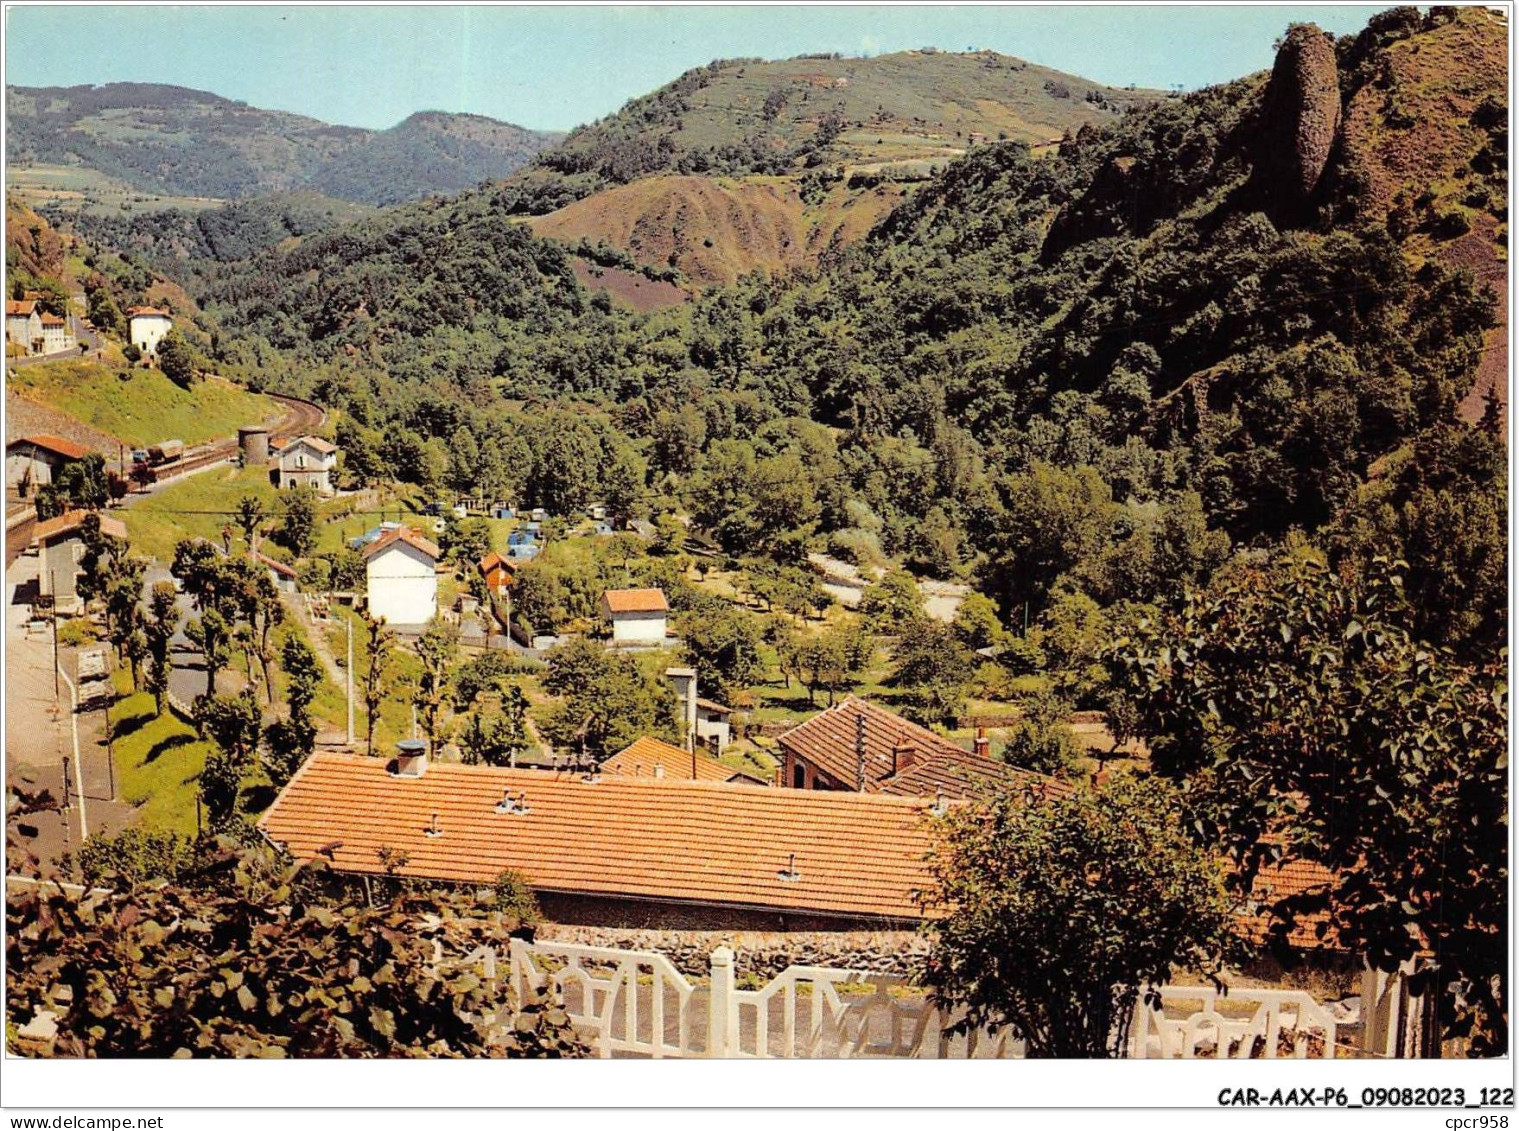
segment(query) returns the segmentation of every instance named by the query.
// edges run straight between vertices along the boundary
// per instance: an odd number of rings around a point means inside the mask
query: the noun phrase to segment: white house
[[[40,351],[43,336],[40,310],[35,300],[18,301],[8,300],[6,304],[6,316],[5,329],[8,354],[29,355]]]
[[[695,734],[698,739],[709,746],[715,746],[717,752],[721,753],[731,741],[731,708],[709,699],[696,698]]]
[[[669,607],[663,591],[657,588],[606,590],[603,597],[603,614],[612,622],[612,644],[662,644],[666,636]]]
[[[409,528],[403,527],[388,532],[369,544],[363,552],[366,568],[368,610],[371,616],[398,625],[421,625],[431,620],[437,612],[437,566],[441,553],[436,545]]]
[[[333,493],[332,474],[336,467],[338,448],[325,440],[312,436],[304,436],[286,443],[279,451],[277,458],[277,485],[279,489],[291,489],[303,486],[313,487],[326,496]]]
[[[172,318],[166,310],[150,307],[133,307],[128,310],[129,339],[131,343],[139,348],[144,355],[154,355],[158,344],[173,326]]]
[[[77,344],[65,318],[45,312],[40,315],[40,320],[43,354],[52,354],[75,349]]]

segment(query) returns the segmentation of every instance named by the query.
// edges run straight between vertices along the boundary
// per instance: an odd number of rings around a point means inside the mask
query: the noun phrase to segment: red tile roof
[[[1053,778],[1021,770],[967,751],[947,739],[873,703],[851,697],[779,736],[780,747],[821,771],[843,789],[856,789],[859,778],[859,725],[863,721],[864,791],[907,795],[932,796],[939,790],[952,797],[984,797],[1008,784],[1024,782],[1058,794],[1069,791],[1069,787]],[[943,761],[943,765],[930,769],[928,763]]]
[[[24,436],[13,443],[28,443],[69,459],[82,459],[91,453],[89,449],[66,439],[48,434]]]
[[[68,511],[51,519],[40,522],[34,527],[32,538],[34,542],[41,543],[49,541],[61,535],[73,532],[81,527],[86,516],[91,512],[80,509]],[[107,536],[123,540],[127,538],[126,526],[119,520],[101,514],[100,519],[100,531]]]
[[[514,573],[516,568],[515,563],[498,553],[493,551],[480,560],[478,567],[482,574],[488,574],[497,569],[503,569],[510,573]]]
[[[1247,910],[1240,920],[1246,937],[1257,943],[1265,942],[1275,919],[1270,915],[1270,908],[1288,896],[1323,893],[1332,890],[1336,883],[1335,872],[1317,862],[1288,858],[1277,864],[1263,865],[1258,871],[1251,889]],[[1301,915],[1293,922],[1286,939],[1293,947],[1303,949],[1338,949],[1336,934],[1328,910]]]
[[[641,589],[618,589],[605,591],[603,600],[606,610],[611,614],[642,612],[669,612],[669,606],[662,590],[657,588],[645,588]]]
[[[7,300],[6,305],[6,316],[28,317],[35,312],[37,305],[35,301],[25,301]]]
[[[40,319],[42,326],[62,326],[66,325],[65,319],[59,316],[49,313],[43,313]]]
[[[879,784],[879,793],[898,796],[941,797],[949,800],[970,801],[985,799],[1004,791],[1033,787],[1041,796],[1054,797],[1066,796],[1076,787],[1071,783],[1057,778],[1026,771],[999,761],[957,748],[957,753],[940,752]]]
[[[579,774],[434,763],[419,779],[392,776],[384,759],[320,753],[309,758],[258,823],[261,830],[304,862],[328,846],[333,867],[352,872],[383,873],[378,851],[386,848],[407,858],[398,874],[453,882],[488,883],[506,869],[520,869],[535,888],[545,891],[868,918],[917,919],[923,915],[916,893],[933,887],[925,861],[933,836],[923,801],[846,793],[737,787],[725,783],[651,779],[601,774],[597,784],[586,784]],[[527,813],[497,812],[503,794],[525,793]],[[436,813],[440,836],[425,835]],[[782,877],[794,853],[795,875]]]
[[[171,317],[169,311],[160,308],[150,307],[130,307],[127,312],[129,319],[135,317],[151,317],[155,316],[167,318]]]
[[[367,560],[400,541],[419,550],[436,561],[441,557],[441,551],[437,545],[407,527],[399,527],[383,534],[362,551],[362,557]]]
[[[655,766],[662,768],[662,777],[667,780],[681,779],[692,780],[694,771],[694,780],[728,782],[737,777],[748,778],[698,750],[695,755],[685,749],[649,736],[643,736],[604,762],[601,767],[603,774],[639,777],[655,777]]]

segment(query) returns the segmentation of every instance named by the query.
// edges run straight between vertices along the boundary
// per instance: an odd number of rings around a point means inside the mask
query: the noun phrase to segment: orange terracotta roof
[[[407,527],[399,527],[383,534],[363,550],[362,557],[366,560],[400,542],[410,545],[430,557],[436,562],[441,556],[441,552],[437,545]]]
[[[33,530],[33,541],[39,543],[46,542],[80,528],[89,511],[77,509],[68,511],[51,519],[38,523]],[[127,538],[126,526],[120,520],[100,515],[100,531],[107,536],[123,540]]]
[[[1063,797],[1074,791],[1074,784],[1054,777],[1033,773],[981,755],[958,749],[956,753],[939,752],[880,783],[880,793],[899,796],[932,797],[941,796],[948,800],[967,801],[986,799],[1007,790],[1031,787],[1044,797]]]
[[[685,749],[649,736],[643,736],[604,762],[601,768],[604,774],[638,777],[655,777],[655,766],[662,768],[662,777],[666,780],[682,779],[690,781],[693,777],[693,754]],[[698,750],[694,756],[694,780],[728,782],[739,776],[748,778]]]
[[[487,574],[497,569],[503,569],[510,573],[514,573],[516,567],[512,561],[493,551],[480,560],[478,567],[482,574]]]
[[[35,310],[37,305],[35,301],[25,301],[7,300],[6,305],[6,316],[14,316],[29,317]]]
[[[127,312],[129,318],[140,317],[159,317],[170,318],[171,316],[168,310],[152,307],[130,307]]]
[[[1253,942],[1265,943],[1274,920],[1270,913],[1271,906],[1290,896],[1331,891],[1336,884],[1335,872],[1317,862],[1288,858],[1277,864],[1266,864],[1259,869],[1252,885],[1246,912],[1241,918],[1243,934]],[[1302,949],[1339,949],[1329,911],[1319,911],[1301,915],[1293,922],[1286,938],[1290,946]]]
[[[669,612],[669,606],[662,590],[657,588],[645,588],[641,589],[618,589],[605,591],[603,600],[606,610],[612,614],[642,612]]]
[[[14,443],[27,443],[70,459],[82,459],[91,453],[88,449],[74,442],[49,434],[24,436]]]
[[[385,848],[406,856],[398,874],[452,882],[487,883],[509,868],[522,871],[536,890],[855,917],[915,920],[923,915],[915,893],[933,886],[924,859],[933,842],[925,805],[918,801],[827,792],[742,788],[719,783],[643,779],[602,775],[594,786],[577,774],[434,763],[421,778],[395,777],[384,758],[318,753],[307,760],[259,822],[259,829],[304,862],[329,845],[333,867],[350,872],[383,873],[377,852]],[[526,793],[527,813],[497,813],[496,806],[505,793]],[[436,813],[441,836],[425,835]],[[782,878],[793,852],[795,878]]]
[[[728,715],[734,713],[732,708],[720,703],[709,699],[698,697],[697,704],[699,708],[706,710],[715,714]]]
[[[40,318],[42,326],[62,326],[66,325],[65,319],[59,316],[48,313],[43,313]]]

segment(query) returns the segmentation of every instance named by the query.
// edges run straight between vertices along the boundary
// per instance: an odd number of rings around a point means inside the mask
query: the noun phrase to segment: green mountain
[[[692,70],[652,93],[632,100],[618,112],[571,132],[561,146],[540,156],[518,179],[520,211],[543,213],[607,187],[662,173],[727,175],[792,174],[823,166],[894,168],[919,174],[979,143],[1006,139],[1046,145],[1083,126],[1112,120],[1126,108],[1158,97],[1158,92],[1117,89],[990,51],[955,53],[928,49],[869,58],[806,56],[780,61],[753,59],[720,60]]]
[[[343,200],[382,205],[437,192],[451,192],[511,173],[559,137],[472,115],[418,113],[390,130],[375,131],[332,125],[299,115],[256,108],[201,91],[158,84],[116,83],[65,88],[7,87],[7,159],[14,171],[39,166],[89,170],[141,192],[176,196],[233,199],[299,189],[313,189]]]
[[[566,400],[613,421],[645,475],[621,500],[674,490],[729,549],[789,555],[819,545],[860,557],[883,553],[940,576],[973,574],[1009,618],[1032,618],[1076,597],[1113,611],[1168,599],[1218,566],[1231,547],[1262,551],[1307,534],[1352,559],[1380,552],[1409,561],[1428,639],[1485,648],[1504,634],[1503,462],[1496,390],[1479,430],[1456,422],[1456,405],[1479,380],[1506,280],[1507,136],[1505,28],[1480,9],[1397,10],[1338,42],[1310,25],[1289,29],[1272,73],[1154,102],[1077,131],[1044,157],[1019,141],[978,146],[956,159],[828,266],[783,277],[751,275],[676,309],[636,318],[580,287],[566,251],[514,221],[520,187],[510,181],[448,200],[417,202],[204,272],[195,285],[222,364],[333,402],[381,431],[401,477],[511,488],[552,480],[556,504],[580,497],[564,467],[503,469],[501,454],[521,448],[519,406]],[[587,245],[588,258],[627,269],[619,250]]]

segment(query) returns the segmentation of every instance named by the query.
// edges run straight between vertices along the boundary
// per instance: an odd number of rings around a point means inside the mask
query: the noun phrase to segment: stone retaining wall
[[[910,978],[928,952],[927,940],[911,931],[787,932],[660,931],[545,923],[538,928],[537,937],[540,941],[659,952],[686,975],[705,977],[710,973],[710,953],[723,944],[734,950],[737,976],[768,980],[792,965],[813,965],[856,969]]]

